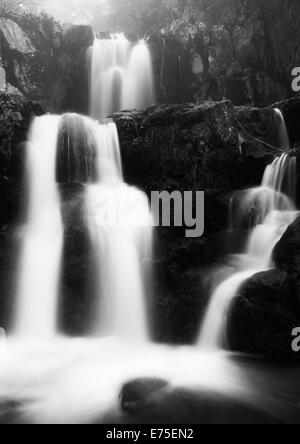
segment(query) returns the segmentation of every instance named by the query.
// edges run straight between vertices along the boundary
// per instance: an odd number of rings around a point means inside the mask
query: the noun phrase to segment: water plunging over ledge
[[[152,248],[152,220],[147,197],[139,190],[124,183],[120,163],[120,151],[116,127],[113,122],[100,125],[102,134],[97,145],[98,184],[87,186],[86,208],[89,228],[98,268],[97,277],[99,300],[97,323],[95,327],[95,332],[99,332],[102,336],[117,336],[121,338],[139,341],[147,341],[150,337],[150,332],[148,326],[146,300],[145,275],[151,258]],[[109,154],[116,153],[115,157]]]
[[[290,149],[291,145],[287,127],[284,116],[280,109],[276,108],[274,110],[278,117],[279,125],[278,123],[279,132],[279,136],[280,148],[284,150],[286,150]]]
[[[123,34],[113,34],[110,39],[95,39],[93,46],[89,49],[90,67],[90,115],[96,119],[103,119],[115,112],[126,109],[145,109],[155,103],[154,84],[151,55],[146,42],[142,40],[132,47],[132,45]]]
[[[151,246],[152,220],[147,198],[142,192],[125,184],[123,178],[119,143],[116,125],[111,121],[100,124],[87,117],[72,114],[61,116],[45,116],[36,118],[32,126],[30,139],[27,145],[28,182],[29,196],[28,223],[24,230],[13,332],[14,336],[21,338],[42,339],[49,339],[58,334],[57,321],[59,317],[59,283],[61,275],[61,265],[64,229],[62,221],[60,196],[56,178],[65,178],[67,182],[87,181],[86,192],[85,220],[89,228],[97,262],[98,270],[94,278],[97,283],[98,300],[96,306],[99,313],[97,317],[97,325],[90,325],[90,330],[97,334],[116,336],[138,340],[147,340],[149,335],[146,305],[146,270],[151,258]],[[93,175],[92,161],[96,164]],[[67,170],[66,175],[61,174],[61,170]],[[96,183],[90,183],[95,175]]]
[[[56,182],[56,150],[60,118],[56,116],[46,116],[36,118],[32,126],[27,149],[27,183],[29,198],[29,204],[27,220],[27,224],[24,229],[17,290],[15,316],[13,327],[14,335],[23,339],[27,337],[43,339],[48,339],[54,336],[56,332],[59,281],[63,243],[63,228],[61,213],[59,193]]]

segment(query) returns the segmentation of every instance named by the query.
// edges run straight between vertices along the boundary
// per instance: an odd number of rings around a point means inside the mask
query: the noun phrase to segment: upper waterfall
[[[115,112],[125,109],[144,109],[155,103],[154,85],[151,55],[147,44],[143,40],[133,46],[123,34],[113,34],[110,39],[95,39],[93,46],[89,49],[90,69],[90,115],[96,119],[103,119]]]

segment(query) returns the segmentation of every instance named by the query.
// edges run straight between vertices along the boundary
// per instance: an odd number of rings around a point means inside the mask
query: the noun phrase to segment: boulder
[[[77,50],[81,48],[86,48],[90,47],[93,43],[95,38],[93,30],[91,26],[85,25],[74,25],[67,29],[64,34],[64,40],[69,46],[73,46]]]
[[[300,356],[294,353],[292,349],[292,331],[298,324],[300,310],[292,281],[285,272],[277,270],[263,272],[255,275],[246,282],[239,291],[235,299],[229,312],[227,334],[230,349],[237,352],[248,353],[260,355],[270,358],[279,360],[290,359],[299,360]]]
[[[211,424],[277,424],[283,422],[276,415],[265,411],[261,405],[253,405],[245,399],[235,397],[212,390],[210,392],[203,390],[179,388],[172,388],[167,386],[159,390],[155,390],[151,396],[143,397],[141,404],[132,404],[138,408],[134,408],[129,416],[126,411],[120,417],[114,417],[111,415],[105,418],[107,423],[130,424]]]
[[[274,249],[273,256],[276,266],[281,270],[285,272],[294,280],[295,284],[295,292],[300,304],[300,217],[298,217],[293,224],[290,225],[284,234],[281,239],[277,244]]]
[[[188,104],[175,106],[155,106],[144,112],[126,112],[118,113],[112,116],[118,127],[121,144],[122,157],[126,181],[139,187],[148,193],[152,191],[221,189],[226,191],[231,189],[236,176],[233,171],[239,161],[238,139],[233,117],[233,108],[230,102],[206,102],[201,104]]]
[[[140,410],[144,408],[148,403],[160,393],[164,391],[168,388],[168,382],[162,379],[148,378],[143,379],[139,379],[126,383],[123,387],[119,396],[120,400],[120,404],[122,412],[127,415],[131,415],[138,414]]]

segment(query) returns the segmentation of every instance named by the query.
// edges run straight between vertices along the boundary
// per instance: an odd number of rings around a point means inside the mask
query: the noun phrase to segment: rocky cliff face
[[[235,105],[268,106],[275,102],[284,100],[293,96],[291,71],[299,64],[299,4],[292,0],[267,0],[263,2],[255,0],[218,0],[209,8],[202,2],[168,0],[162,2],[160,13],[166,20],[157,20],[155,14],[149,16],[140,29],[146,34],[152,51],[158,103],[174,103],[199,102],[211,99],[217,101],[228,99]],[[39,100],[47,111],[87,111],[88,88],[86,51],[94,39],[93,30],[87,26],[78,26],[65,29],[46,15],[38,16],[1,17],[0,30],[1,51],[9,82],[34,100]],[[123,32],[134,42],[138,37],[132,34],[133,23],[127,24],[125,19]],[[107,31],[102,22],[101,29],[95,29],[103,36],[108,37]],[[118,17],[118,22],[122,22],[125,18]],[[113,26],[114,20],[106,26]]]
[[[38,17],[25,15],[8,18],[0,17],[0,44],[2,61],[7,75],[7,81],[16,87],[30,99],[39,101],[46,111],[56,113],[68,110],[86,113],[88,109],[88,81],[87,58],[87,48],[92,44],[94,37],[92,29],[87,26],[76,26],[64,29],[52,19],[44,15]]]
[[[24,158],[25,152],[24,145],[27,138],[27,134],[32,118],[43,113],[41,106],[36,102],[26,100],[24,96],[19,91],[8,85],[7,92],[0,92],[0,197],[0,223],[4,224],[16,218],[20,200],[20,195],[22,184],[24,168]]]
[[[156,74],[158,80],[157,87],[161,100],[176,103],[184,101],[196,100],[200,101],[209,99],[220,100],[225,97],[237,105],[254,104],[260,106],[270,105],[276,101],[285,99],[293,95],[291,87],[291,70],[299,65],[300,56],[299,49],[299,3],[289,0],[279,2],[275,0],[260,1],[252,0],[235,0],[217,1],[208,7],[205,2],[180,2],[173,0],[169,2],[173,8],[168,24],[152,33],[150,40],[154,55]]]

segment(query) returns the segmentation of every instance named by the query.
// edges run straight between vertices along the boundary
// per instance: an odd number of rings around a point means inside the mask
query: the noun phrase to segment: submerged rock
[[[272,270],[257,274],[250,278],[240,290],[232,305],[229,315],[227,332],[230,349],[237,352],[250,353],[280,360],[285,359],[300,359],[292,350],[292,330],[297,326],[300,312],[297,303],[297,297],[294,290],[293,282],[284,271]]]
[[[253,405],[245,399],[237,399],[228,395],[212,391],[179,388],[173,389],[169,387],[168,390],[162,389],[143,399],[142,403],[132,410],[130,416],[123,416],[116,418],[108,415],[106,419],[109,423],[152,424],[259,424],[273,424],[281,422],[278,418],[264,411],[262,407],[258,405]]]
[[[168,382],[162,379],[154,379],[146,378],[144,379],[138,379],[127,383],[123,387],[120,394],[120,402],[121,408],[123,413],[131,415],[137,414],[142,409],[152,400],[160,393],[168,388]]]

